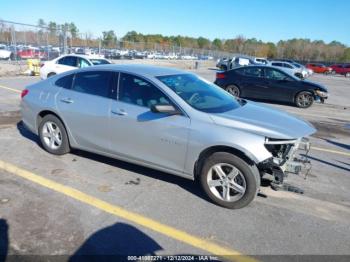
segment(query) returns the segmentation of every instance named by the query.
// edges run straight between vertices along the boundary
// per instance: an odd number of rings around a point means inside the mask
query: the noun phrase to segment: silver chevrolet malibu
[[[309,145],[305,138],[316,130],[307,122],[287,114],[253,102],[235,98],[215,85],[189,72],[168,68],[140,65],[103,65],[85,68],[60,74],[29,86],[22,93],[21,107],[23,123],[34,133],[39,135],[43,148],[52,154],[59,155],[66,154],[73,148],[84,150],[141,165],[190,179],[198,179],[204,191],[213,202],[226,208],[240,208],[249,204],[255,197],[259,191],[261,175],[269,174],[277,184],[283,183],[283,178],[289,173],[299,173],[302,169],[303,162],[297,160],[299,149],[308,149]]]

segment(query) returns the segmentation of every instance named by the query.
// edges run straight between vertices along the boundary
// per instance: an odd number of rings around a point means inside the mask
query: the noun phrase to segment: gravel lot
[[[38,138],[27,131],[20,123],[19,104],[19,93],[13,91],[23,89],[25,85],[38,81],[39,77],[0,77],[0,159],[40,176],[81,191],[94,197],[186,232],[191,235],[219,244],[246,255],[255,256],[261,260],[273,260],[262,255],[350,255],[350,98],[350,80],[340,76],[313,75],[310,79],[324,84],[329,88],[330,98],[325,104],[316,104],[308,109],[299,109],[290,105],[268,104],[273,107],[290,112],[313,123],[319,130],[311,139],[314,148],[310,153],[313,169],[307,178],[289,175],[288,182],[301,187],[306,191],[304,195],[278,191],[263,186],[262,191],[267,197],[259,197],[248,207],[238,210],[228,210],[210,203],[195,183],[171,175],[97,155],[79,151],[59,157],[48,154],[38,144]],[[6,236],[5,219],[8,226],[8,254],[31,255],[63,255],[63,260],[88,250],[95,254],[155,254],[159,255],[206,254],[210,252],[176,240],[172,237],[113,215],[0,169],[0,240]],[[208,68],[212,65],[202,63],[199,70],[191,70],[212,82],[215,77],[215,70]],[[174,61],[173,66],[190,69],[191,65]],[[350,257],[327,257],[331,260],[346,259]]]

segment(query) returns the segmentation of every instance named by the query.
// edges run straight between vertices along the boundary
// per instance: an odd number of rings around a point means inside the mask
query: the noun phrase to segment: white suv
[[[41,79],[45,79],[54,75],[61,73],[79,68],[105,64],[110,64],[110,62],[106,59],[98,57],[89,56],[83,55],[72,54],[68,55],[64,55],[50,61],[48,61],[41,65],[40,74]]]

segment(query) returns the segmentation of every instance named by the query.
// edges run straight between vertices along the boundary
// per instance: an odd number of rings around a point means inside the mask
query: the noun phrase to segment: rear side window
[[[292,69],[293,67],[291,65],[284,63],[284,65],[283,63],[284,67]]]
[[[92,72],[87,72],[77,73],[75,77],[74,83],[72,87],[72,90],[83,93],[87,94],[100,96],[104,97],[108,97],[109,95],[112,78],[113,73],[112,72],[102,71],[94,71]]]
[[[56,86],[64,88],[69,89],[71,88],[74,75],[75,74],[70,74],[72,75],[69,75],[62,77],[55,82],[55,84]]]
[[[68,56],[64,57],[60,59],[59,59],[57,63],[59,64],[75,67],[77,67],[77,57],[71,56]]]

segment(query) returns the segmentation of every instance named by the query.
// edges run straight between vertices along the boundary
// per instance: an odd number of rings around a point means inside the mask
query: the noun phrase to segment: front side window
[[[249,68],[244,68],[244,73],[246,76],[255,77],[262,77],[262,68],[248,67]]]
[[[90,61],[91,61],[93,65],[97,65],[110,64],[110,62],[108,60],[104,59],[90,59]]]
[[[286,74],[280,71],[270,68],[266,68],[265,75],[267,79],[276,80],[285,80],[289,78],[290,77]]]
[[[283,67],[282,63],[272,63],[272,66]]]
[[[121,73],[119,81],[119,100],[123,102],[134,104],[139,106],[151,108],[152,105],[159,104],[171,104],[168,98],[162,91],[152,84],[139,77],[129,74]]]
[[[77,73],[75,77],[74,83],[72,87],[72,90],[83,93],[105,97],[109,97],[110,86],[112,78],[112,72],[104,71],[94,71],[90,72],[87,72]]]
[[[175,75],[159,76],[157,78],[163,83],[171,89],[181,98],[188,104],[192,107],[200,111],[211,113],[221,113],[241,107],[240,102],[234,97],[219,87],[209,82],[194,75],[190,74],[179,74]]]
[[[90,64],[87,60],[82,58],[78,58],[78,67],[80,68],[89,67],[90,65]]]

